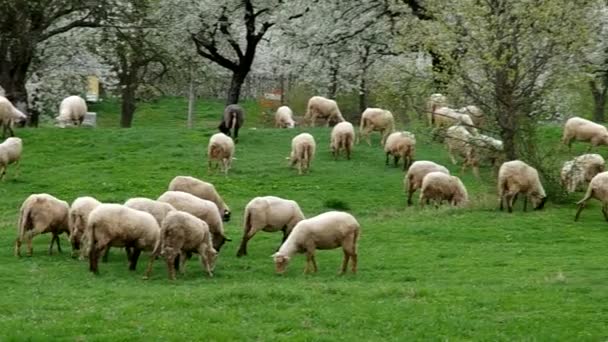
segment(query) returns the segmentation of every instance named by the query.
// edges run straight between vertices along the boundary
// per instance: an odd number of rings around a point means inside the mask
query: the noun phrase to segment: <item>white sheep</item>
[[[485,160],[489,160],[491,165],[496,168],[505,158],[503,145],[502,141],[486,135],[480,134],[475,135],[471,135],[468,140],[469,144],[474,148],[475,156],[478,158],[482,158]]]
[[[520,193],[524,195],[524,211],[527,211],[527,201],[530,197],[535,210],[539,210],[543,208],[547,198],[545,191],[543,187],[536,169],[519,160],[514,160],[502,164],[499,170],[498,177],[498,191],[500,203],[500,211],[506,202],[508,212],[512,212],[513,206],[517,196]]]
[[[483,127],[485,124],[486,119],[484,114],[482,110],[478,107],[473,105],[469,105],[459,109],[458,112],[462,114],[466,114],[470,116],[472,120],[474,125],[477,127]]]
[[[15,176],[19,175],[19,164],[21,159],[22,151],[22,139],[14,137],[10,137],[0,144],[0,180],[2,180],[6,174],[9,165],[14,164],[16,169]]]
[[[319,96],[314,96],[309,99],[306,112],[304,118],[313,128],[315,125],[316,118],[327,119],[327,126],[329,126],[330,122],[340,122],[345,121],[337,105],[336,101]]]
[[[407,202],[408,206],[412,204],[412,196],[422,185],[423,178],[427,174],[431,172],[442,172],[449,175],[450,173],[448,169],[441,165],[435,163],[431,161],[415,161],[409,168],[404,178],[404,187],[407,193]]]
[[[585,207],[588,200],[594,198],[602,202],[602,212],[607,222],[608,220],[608,172],[602,172],[594,176],[590,182],[585,195],[581,201],[577,202],[578,208],[577,212],[575,216],[575,221],[578,221],[580,214]]]
[[[356,274],[357,266],[357,243],[360,233],[360,226],[356,219],[348,213],[335,211],[330,211],[311,218],[300,221],[294,228],[280,248],[273,256],[276,268],[276,272],[280,274],[284,272],[289,261],[292,256],[297,253],[306,253],[307,261],[304,273],[308,273],[311,269],[311,265],[313,273],[317,271],[317,265],[315,259],[315,249],[331,249],[342,247],[344,254],[340,275],[346,271],[349,259],[351,260],[352,268],[352,272]]]
[[[157,242],[143,279],[147,279],[150,275],[154,261],[159,255],[163,255],[166,259],[168,270],[170,280],[175,280],[176,263],[183,274],[185,271],[185,266],[186,256],[194,252],[199,253],[201,265],[211,278],[212,272],[214,268],[217,256],[217,251],[212,247],[211,235],[207,223],[188,213],[181,211],[170,211],[164,220],[161,227],[160,238]]]
[[[477,131],[470,116],[469,115],[460,113],[451,108],[447,107],[441,107],[432,112],[432,122],[434,127],[439,129],[459,124],[465,126],[470,133],[476,135]]]
[[[231,165],[235,149],[234,141],[228,136],[222,133],[216,133],[210,138],[208,146],[208,171],[212,171],[211,170],[213,166],[213,162],[215,162],[215,169],[221,164],[221,171],[227,175],[228,171],[231,167]]]
[[[479,160],[477,155],[477,151],[471,143],[473,136],[464,126],[456,125],[448,128],[446,132],[445,141],[449,156],[454,165],[458,164],[455,155],[459,156],[463,158],[461,173],[466,170],[467,166],[471,167],[475,176],[479,178]]]
[[[446,201],[453,206],[464,206],[468,201],[468,193],[463,183],[458,177],[449,175],[443,172],[430,172],[424,176],[422,183],[421,192],[419,200],[420,207],[423,208],[425,204],[429,204],[431,200],[435,201],[436,205],[441,205],[443,201]]]
[[[6,138],[7,132],[10,137],[14,136],[13,128],[14,124],[24,122],[27,118],[27,116],[14,106],[6,97],[0,96],[0,125],[3,130],[3,138]]]
[[[347,160],[350,160],[352,150],[355,137],[355,133],[353,125],[349,122],[345,121],[335,125],[332,130],[331,135],[331,139],[330,148],[335,160],[337,160],[341,150],[345,152]]]
[[[69,211],[69,224],[71,232],[70,237],[70,241],[72,245],[73,255],[75,255],[75,251],[80,251],[80,259],[83,260],[86,255],[88,255],[88,249],[89,245],[87,241],[88,236],[87,229],[88,216],[101,202],[92,197],[84,196],[76,199],[72,204]]]
[[[124,204],[125,206],[133,209],[143,211],[148,213],[152,215],[157,221],[160,227],[165,218],[170,212],[175,210],[174,207],[167,203],[154,200],[148,198],[139,197],[135,198],[128,199]]]
[[[357,144],[363,136],[366,139],[369,146],[371,146],[369,135],[372,131],[378,131],[381,135],[381,145],[384,145],[387,138],[395,129],[395,123],[393,115],[390,111],[378,108],[368,108],[361,114],[360,128],[359,135],[357,140]]]
[[[100,256],[105,254],[110,247],[126,247],[129,260],[129,270],[135,271],[138,259],[142,251],[152,251],[154,248],[160,236],[160,228],[156,219],[150,214],[146,212],[129,208],[123,205],[117,204],[100,204],[89,215],[87,224],[87,228],[89,247],[89,270],[94,273],[98,274],[98,261]]]
[[[561,185],[566,188],[566,191],[570,193],[574,192],[585,182],[590,182],[595,175],[605,170],[605,160],[600,154],[584,154],[564,163],[560,173]]]
[[[75,126],[80,126],[82,123],[88,110],[85,100],[79,96],[69,96],[64,99],[61,103],[59,109],[59,115],[55,118],[58,124],[63,127],[68,124],[72,124]]]
[[[407,170],[409,166],[413,163],[415,155],[415,148],[416,142],[415,135],[406,131],[396,132],[389,135],[384,146],[384,150],[386,154],[386,160],[385,164],[389,165],[389,156],[393,155],[395,167],[397,167],[399,159],[403,158],[403,170]]]
[[[167,191],[158,198],[158,201],[168,203],[173,206],[176,210],[187,212],[195,216],[204,221],[208,224],[213,240],[213,247],[219,252],[221,248],[226,241],[231,241],[231,239],[227,238],[224,232],[223,222],[219,213],[217,206],[212,202],[195,196],[189,193],[178,191]]]
[[[247,242],[259,231],[272,232],[283,231],[283,237],[282,242],[284,242],[296,224],[305,218],[297,202],[273,196],[266,196],[264,197],[257,197],[251,200],[245,208],[244,219],[243,235],[237,257],[247,255]]]
[[[301,133],[292,139],[292,148],[290,158],[289,156],[291,166],[297,165],[298,173],[301,174],[304,172],[309,172],[311,162],[314,157],[316,148],[316,144],[313,136],[307,133]]]
[[[282,106],[277,109],[277,110],[275,114],[275,127],[282,128],[294,128],[295,126],[295,122],[293,118],[293,111],[287,106]]]
[[[170,191],[181,191],[189,193],[198,197],[204,199],[214,202],[216,204],[224,222],[230,221],[231,213],[230,209],[216,190],[213,184],[201,180],[190,176],[176,176],[170,183],[168,189]]]
[[[52,254],[52,247],[56,240],[58,253],[61,251],[59,235],[65,232],[70,235],[69,219],[69,206],[67,202],[58,199],[48,194],[32,194],[24,201],[20,209],[20,214],[18,223],[17,238],[15,242],[15,256],[21,256],[20,249],[23,242],[27,243],[28,253],[29,257],[33,254],[32,241],[36,235],[48,233],[52,233],[52,237],[49,249],[49,254]]]
[[[608,145],[608,131],[605,126],[593,122],[579,117],[574,117],[567,120],[564,127],[562,142],[567,145],[570,150],[573,140],[583,141],[587,141],[591,143],[588,150],[599,145]]]

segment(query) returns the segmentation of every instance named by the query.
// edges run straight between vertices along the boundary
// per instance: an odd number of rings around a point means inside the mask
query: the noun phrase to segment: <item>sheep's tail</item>
[[[311,152],[311,147],[309,144],[305,144],[307,145],[303,146],[300,158],[303,162],[307,164],[310,158]]]
[[[18,237],[19,241],[23,241],[26,231],[30,230],[31,228],[31,208],[32,206],[28,203],[23,207],[22,207],[20,211],[20,215],[18,223]]]
[[[342,140],[344,145],[343,148],[346,149],[350,149],[353,143],[353,138],[351,134],[346,134],[343,140]]]
[[[593,190],[593,186],[591,185],[589,185],[584,197],[578,203],[577,201],[577,205],[580,205],[584,203],[592,197]]]
[[[230,129],[233,130],[234,130],[237,123],[237,113],[235,112],[231,112],[230,125]]]
[[[244,223],[243,231],[244,229],[244,234],[247,235],[249,231],[250,231],[252,227],[251,222],[251,212],[249,208],[247,208],[245,212]]]

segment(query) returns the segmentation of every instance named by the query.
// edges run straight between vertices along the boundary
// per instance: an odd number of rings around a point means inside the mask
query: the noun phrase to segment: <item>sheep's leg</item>
[[[408,196],[407,201],[407,205],[410,206],[413,204],[412,198],[415,191],[411,178],[408,177],[408,191],[407,189]]]
[[[603,204],[602,208],[602,212],[606,221],[608,221],[608,204]]]
[[[314,255],[310,252],[307,251],[306,255],[307,259],[305,270],[305,273],[310,273],[310,267],[312,264],[313,271],[313,273],[315,268],[314,261]]]
[[[188,259],[190,259],[192,254],[186,253],[186,255],[182,255],[184,254],[181,252],[177,254],[175,261],[176,268],[178,268],[181,274],[185,274],[185,264]]]
[[[424,209],[426,199],[423,195],[422,193],[419,198],[419,205],[420,209]]]
[[[211,268],[210,261],[204,248],[200,248],[199,247],[198,252],[200,256],[200,262],[204,272],[205,271],[206,271],[209,277],[213,277],[213,274]]]
[[[6,166],[2,166],[1,169],[0,176],[0,180],[4,180],[3,179],[6,173]]]
[[[177,255],[172,254],[166,256],[166,262],[168,270],[168,274],[169,280],[175,280],[176,278],[176,273],[174,263],[176,256]]]
[[[237,125],[235,125],[234,130],[234,140],[235,144],[238,143],[238,136],[239,126]]]
[[[48,252],[50,256],[51,255],[53,254],[52,252],[52,248],[54,243],[57,238],[57,235],[53,234],[52,237],[49,248]]]
[[[21,241],[19,237],[15,240],[14,254],[15,256],[20,257],[21,255],[21,250],[20,252],[22,242]]]
[[[529,195],[524,196],[524,200],[523,209],[525,213],[527,210],[528,196]]]
[[[298,174],[301,175],[302,175],[302,162],[301,160],[297,162]]]
[[[93,244],[91,247],[89,258],[89,267],[90,271],[96,274],[99,274],[98,267],[99,256],[103,254],[101,253],[109,249],[109,246],[105,245],[97,245]]]
[[[343,249],[343,259],[340,272],[339,274],[344,274],[346,271],[350,254],[346,249]]]
[[[400,157],[399,155],[395,155],[394,158],[394,167],[398,167],[398,162],[399,164]],[[404,162],[405,164],[405,159]]]
[[[499,197],[499,210],[502,211],[504,210],[504,203],[505,199],[503,194],[500,194]]]
[[[390,153],[388,152],[387,151],[386,156],[385,165],[388,166],[389,164],[389,159]]]
[[[357,271],[357,257],[358,257],[356,252],[355,252],[350,255],[351,262],[352,272],[354,275]]]
[[[143,279],[149,279],[150,273],[151,275],[152,267],[154,262],[157,258],[158,257],[157,253],[155,253],[153,252],[150,257],[146,270],[144,274]]]
[[[33,254],[33,249],[32,245],[33,237],[32,235],[28,235],[27,240],[27,248],[28,250],[27,255],[31,257]]]
[[[513,205],[515,202],[517,198],[517,193],[513,194],[509,193],[505,196],[505,198],[507,202],[507,209],[509,213],[512,213],[513,209]]]
[[[135,248],[134,249],[131,256],[131,257],[129,261],[129,270],[131,271],[135,271],[138,259],[141,253],[141,249]]]
[[[580,203],[579,201],[578,209],[576,213],[574,221],[578,221],[579,218],[582,211],[585,207],[586,205],[586,201],[581,201]]]
[[[313,273],[317,273],[318,269],[316,261],[315,256],[313,253],[311,256],[311,261],[313,268]]]

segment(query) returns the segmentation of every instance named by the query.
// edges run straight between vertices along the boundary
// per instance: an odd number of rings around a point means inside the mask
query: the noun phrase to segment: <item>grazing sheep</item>
[[[337,160],[341,150],[344,150],[347,159],[350,160],[351,153],[355,136],[354,126],[349,122],[345,121],[339,123],[333,127],[331,134],[331,141],[330,146],[334,159]]]
[[[599,145],[608,145],[608,130],[604,126],[579,117],[574,117],[567,120],[564,127],[562,142],[567,145],[570,150],[573,140],[584,141],[589,141],[591,144],[588,149],[588,150]]]
[[[429,173],[432,172],[442,172],[449,175],[450,173],[448,169],[441,165],[435,163],[431,161],[415,161],[409,168],[405,176],[404,181],[404,186],[408,195],[407,202],[408,206],[412,205],[412,197],[416,190],[422,187],[423,178]]]
[[[498,179],[498,191],[500,203],[500,210],[503,210],[503,206],[505,202],[509,213],[512,212],[514,202],[515,202],[517,195],[521,193],[525,196],[524,201],[524,211],[527,211],[527,201],[529,196],[531,200],[535,210],[539,210],[543,208],[547,198],[545,191],[540,181],[538,173],[536,169],[519,160],[514,160],[502,164],[499,170]]]
[[[167,203],[154,200],[146,198],[139,197],[137,198],[132,198],[128,200],[124,203],[125,206],[133,209],[143,211],[151,214],[156,220],[160,227],[163,221],[169,212],[176,210],[174,207]]]
[[[485,124],[486,119],[484,114],[480,108],[476,106],[472,105],[470,105],[459,109],[458,112],[462,114],[466,114],[469,115],[472,120],[474,125],[477,127],[483,127]]]
[[[20,209],[20,215],[18,223],[18,235],[15,244],[15,256],[21,256],[20,250],[22,242],[26,241],[29,256],[33,255],[32,240],[36,235],[48,233],[53,234],[49,248],[49,254],[52,254],[52,247],[56,240],[58,253],[61,251],[59,235],[64,232],[70,235],[69,216],[69,206],[67,202],[58,199],[48,194],[42,194],[32,194],[24,201]]]
[[[79,126],[81,125],[88,110],[85,100],[79,96],[69,96],[62,101],[59,108],[59,116],[56,117],[56,120],[60,126],[64,127],[67,124],[72,124],[75,126]]]
[[[461,173],[465,171],[467,166],[471,167],[475,176],[479,178],[479,162],[476,149],[470,144],[473,136],[463,125],[450,126],[446,132],[445,141],[449,156],[453,164],[457,165],[455,154],[463,158]]]
[[[449,175],[442,172],[430,172],[424,176],[422,183],[421,192],[419,200],[420,207],[423,208],[425,204],[429,204],[430,200],[434,200],[437,205],[441,205],[444,200],[453,206],[464,206],[468,201],[468,193],[463,183],[458,177]]]
[[[360,226],[356,219],[348,213],[335,211],[330,211],[311,218],[300,221],[294,228],[280,248],[273,256],[276,268],[276,272],[280,274],[284,272],[289,261],[292,256],[297,253],[306,253],[307,259],[307,263],[305,269],[305,273],[309,272],[312,265],[312,272],[317,272],[317,265],[315,259],[315,249],[334,249],[341,246],[343,248],[344,256],[341,268],[340,275],[346,271],[349,259],[352,261],[352,272],[356,274],[357,266],[357,242],[360,232]]]
[[[230,221],[231,214],[230,209],[216,190],[213,184],[188,176],[176,176],[170,183],[168,189],[170,191],[181,191],[189,193],[198,197],[204,199],[214,202],[217,206],[220,214],[224,222]]]
[[[459,113],[453,109],[446,107],[442,107],[435,110],[432,114],[433,121],[433,126],[437,129],[439,129],[459,124],[464,125],[471,134],[476,135],[477,131],[470,116],[466,114]]]
[[[14,124],[18,124],[24,122],[27,118],[27,116],[14,106],[6,97],[0,96],[0,126],[2,126],[3,132],[3,139],[7,137],[7,132],[10,137],[14,136],[13,128]]]
[[[239,249],[237,253],[237,257],[247,255],[247,242],[259,231],[273,232],[281,230],[283,233],[283,238],[282,242],[284,242],[296,224],[305,218],[297,202],[273,196],[266,196],[264,197],[257,197],[251,200],[245,208],[244,218],[243,237]]]
[[[90,245],[89,250],[89,270],[94,273],[99,273],[98,264],[99,256],[104,255],[110,247],[124,247],[133,250],[128,254],[129,260],[129,270],[135,271],[138,259],[142,251],[152,251],[154,248],[160,236],[160,228],[155,218],[150,214],[146,212],[129,208],[123,205],[117,204],[100,204],[91,212],[88,218],[87,228],[89,236],[88,240]]]
[[[297,164],[298,174],[309,171],[311,162],[314,157],[316,146],[315,141],[313,136],[307,133],[301,133],[292,139],[292,149],[290,157],[290,164],[292,167]]]
[[[212,235],[213,243],[213,247],[219,252],[224,243],[232,240],[225,236],[223,224],[217,206],[213,202],[199,198],[189,193],[178,191],[167,191],[158,198],[159,201],[171,204],[175,209],[189,213],[206,222]]]
[[[327,121],[327,125],[329,127],[330,121],[335,122],[341,122],[345,121],[337,105],[336,101],[319,96],[314,96],[309,99],[307,107],[307,111],[304,116],[305,120],[309,122],[310,126],[314,127],[317,118],[326,119]]]
[[[22,150],[22,139],[14,137],[10,137],[0,144],[0,180],[2,180],[6,174],[8,166],[15,163],[16,175],[18,175],[19,171],[19,163],[21,158]]]
[[[397,168],[399,159],[403,158],[403,171],[407,170],[409,166],[413,163],[415,154],[415,148],[416,142],[415,135],[406,131],[396,132],[389,135],[384,146],[384,150],[386,154],[386,165],[389,165],[389,157],[391,154],[394,158],[394,164]]]
[[[76,199],[72,204],[69,211],[70,240],[73,252],[73,256],[75,256],[75,252],[80,250],[80,258],[82,261],[87,254],[88,256],[88,246],[87,239],[89,235],[87,232],[87,228],[88,216],[95,208],[102,203],[92,197],[84,196]]]
[[[279,128],[294,128],[295,126],[295,122],[293,118],[293,111],[287,106],[282,106],[277,109],[275,116],[275,126]]]
[[[434,119],[433,114],[435,110],[439,108],[448,106],[448,101],[447,97],[439,93],[436,93],[431,95],[427,101],[426,108],[426,113],[428,121],[430,126],[434,126]]]
[[[560,175],[561,185],[566,188],[566,191],[570,193],[575,192],[579,186],[585,182],[590,182],[595,175],[605,170],[605,160],[600,154],[584,154],[564,163]]]
[[[244,111],[242,107],[236,104],[231,104],[226,107],[223,114],[223,118],[218,128],[220,132],[234,139],[234,142],[238,142],[238,131],[242,126],[244,122]]]
[[[210,172],[212,168],[217,169],[219,165],[221,170],[227,175],[228,171],[230,168],[234,153],[235,147],[233,140],[228,136],[223,133],[215,133],[210,139],[208,146],[208,171]],[[215,160],[215,166],[213,163]]]
[[[181,211],[171,211],[167,215],[162,224],[160,234],[160,238],[157,242],[143,279],[148,279],[151,272],[154,260],[160,255],[164,256],[166,260],[170,280],[175,280],[176,269],[175,265],[179,263],[181,272],[185,272],[185,267],[186,256],[194,252],[199,253],[201,265],[210,277],[214,275],[212,272],[214,268],[217,255],[217,251],[212,246],[211,236],[207,223],[188,213]]]
[[[357,143],[360,141],[361,137],[365,137],[369,146],[371,146],[369,135],[372,131],[378,131],[382,134],[381,145],[383,146],[389,134],[395,131],[395,124],[393,115],[390,111],[377,108],[367,108],[361,115],[360,129]]]
[[[587,190],[585,195],[581,201],[577,202],[578,208],[577,212],[575,216],[575,221],[578,221],[580,214],[585,207],[588,200],[594,198],[602,202],[602,212],[607,222],[608,220],[608,172],[601,172],[592,178],[590,182]]]

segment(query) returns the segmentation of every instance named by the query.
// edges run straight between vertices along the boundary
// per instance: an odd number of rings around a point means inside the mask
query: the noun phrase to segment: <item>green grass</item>
[[[110,101],[98,107],[100,128],[94,129],[27,128],[16,132],[26,144],[20,175],[16,180],[12,171],[0,188],[0,340],[231,340],[364,341],[387,340],[605,340],[608,336],[608,285],[607,229],[597,203],[591,203],[579,223],[573,223],[574,205],[560,206],[550,203],[543,212],[498,213],[492,171],[483,168],[480,182],[467,173],[463,178],[473,200],[470,209],[405,209],[401,170],[386,166],[375,134],[372,146],[357,145],[352,161],[330,159],[328,128],[311,129],[319,148],[310,175],[300,176],[286,166],[292,136],[305,129],[279,130],[260,127],[262,116],[248,116],[229,177],[207,173],[204,152],[209,135],[213,134],[223,105],[216,101],[197,105],[196,129],[185,130],[185,103],[177,98],[140,106],[132,129],[118,129],[117,106]],[[128,272],[123,251],[113,249],[108,264],[100,264],[100,276],[89,274],[87,263],[70,258],[68,240],[62,236],[63,254],[47,255],[49,234],[34,239],[34,257],[14,258],[13,249],[19,205],[30,193],[47,192],[70,202],[81,195],[92,195],[105,202],[122,202],[134,196],[158,197],[175,175],[191,175],[213,182],[231,207],[234,216],[225,229],[234,240],[221,250],[214,278],[205,277],[195,258],[187,263],[187,273],[169,282],[163,261],[156,262],[151,280],[141,280],[148,255],[141,256],[137,272]],[[337,207],[350,210],[363,226],[359,249],[359,274],[336,275],[342,255],[340,250],[318,251],[319,274],[303,275],[304,256],[295,257],[284,276],[276,276],[271,256],[280,242],[280,234],[259,233],[250,241],[248,257],[235,258],[241,233],[243,207],[251,198],[261,195],[275,195],[297,200],[308,217]],[[430,142],[422,131],[418,135],[417,160],[430,159],[449,166],[455,174],[443,146]],[[550,144],[559,140],[559,129],[548,129],[542,137]]]

